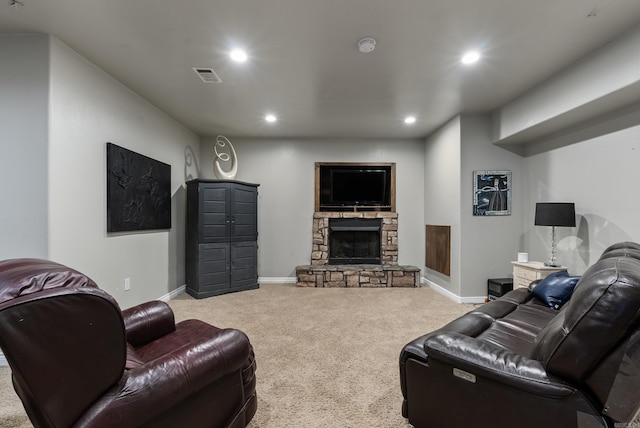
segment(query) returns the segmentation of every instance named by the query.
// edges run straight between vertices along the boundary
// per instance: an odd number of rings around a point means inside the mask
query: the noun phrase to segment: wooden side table
[[[545,277],[552,273],[568,269],[564,266],[551,267],[546,265],[542,262],[537,262],[533,261],[529,262],[522,262],[512,261],[513,267],[513,285],[514,289],[518,287],[528,287],[531,282]]]

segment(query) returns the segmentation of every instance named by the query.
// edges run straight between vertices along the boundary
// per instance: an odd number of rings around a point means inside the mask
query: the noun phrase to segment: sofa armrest
[[[164,302],[160,301],[150,301],[122,311],[125,329],[128,343],[136,347],[150,342],[171,332],[175,331],[175,320],[173,312],[169,306]]]
[[[438,360],[450,365],[463,372],[456,372],[461,378],[469,374],[465,380],[475,379],[474,376],[480,376],[529,393],[559,398],[566,397],[574,393],[576,388],[564,381],[548,373],[541,362],[525,357],[492,344],[475,338],[452,332],[445,332],[428,337],[425,341],[424,346],[429,360]]]
[[[142,366],[125,372],[120,382],[109,391],[99,400],[93,404],[76,424],[88,427],[97,426],[140,426],[158,416],[163,412],[183,401],[207,386],[234,372],[238,372],[238,387],[242,389],[241,371],[251,354],[252,350],[249,340],[243,332],[233,329],[221,329],[214,336],[188,346],[184,346]]]

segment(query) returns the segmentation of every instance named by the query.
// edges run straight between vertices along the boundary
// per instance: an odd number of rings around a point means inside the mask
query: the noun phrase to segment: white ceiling
[[[0,0],[0,33],[41,32],[53,35],[200,136],[218,135],[254,137],[404,138],[425,137],[459,112],[489,112],[522,94],[640,21],[640,0],[79,0],[20,0],[24,6],[11,6],[12,0]],[[191,67],[213,67],[223,82],[209,85],[201,81]],[[251,59],[242,65],[231,62],[225,54],[234,46],[245,47]],[[459,56],[470,48],[483,52],[482,60],[472,67],[460,65]],[[377,39],[376,49],[370,54],[358,53],[357,42],[366,35]],[[268,111],[280,117],[276,124],[268,124],[262,119]],[[407,127],[401,120],[410,113],[418,118],[415,124]]]

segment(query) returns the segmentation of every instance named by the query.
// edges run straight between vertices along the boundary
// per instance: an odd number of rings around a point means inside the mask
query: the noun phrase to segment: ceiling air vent
[[[195,67],[192,69],[196,72],[203,82],[208,83],[221,83],[222,81],[216,73],[212,68],[205,68]]]

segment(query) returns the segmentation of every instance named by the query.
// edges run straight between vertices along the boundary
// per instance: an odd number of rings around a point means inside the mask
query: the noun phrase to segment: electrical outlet
[[[124,291],[129,291],[131,286],[130,279],[131,278],[125,278],[124,281]]]

